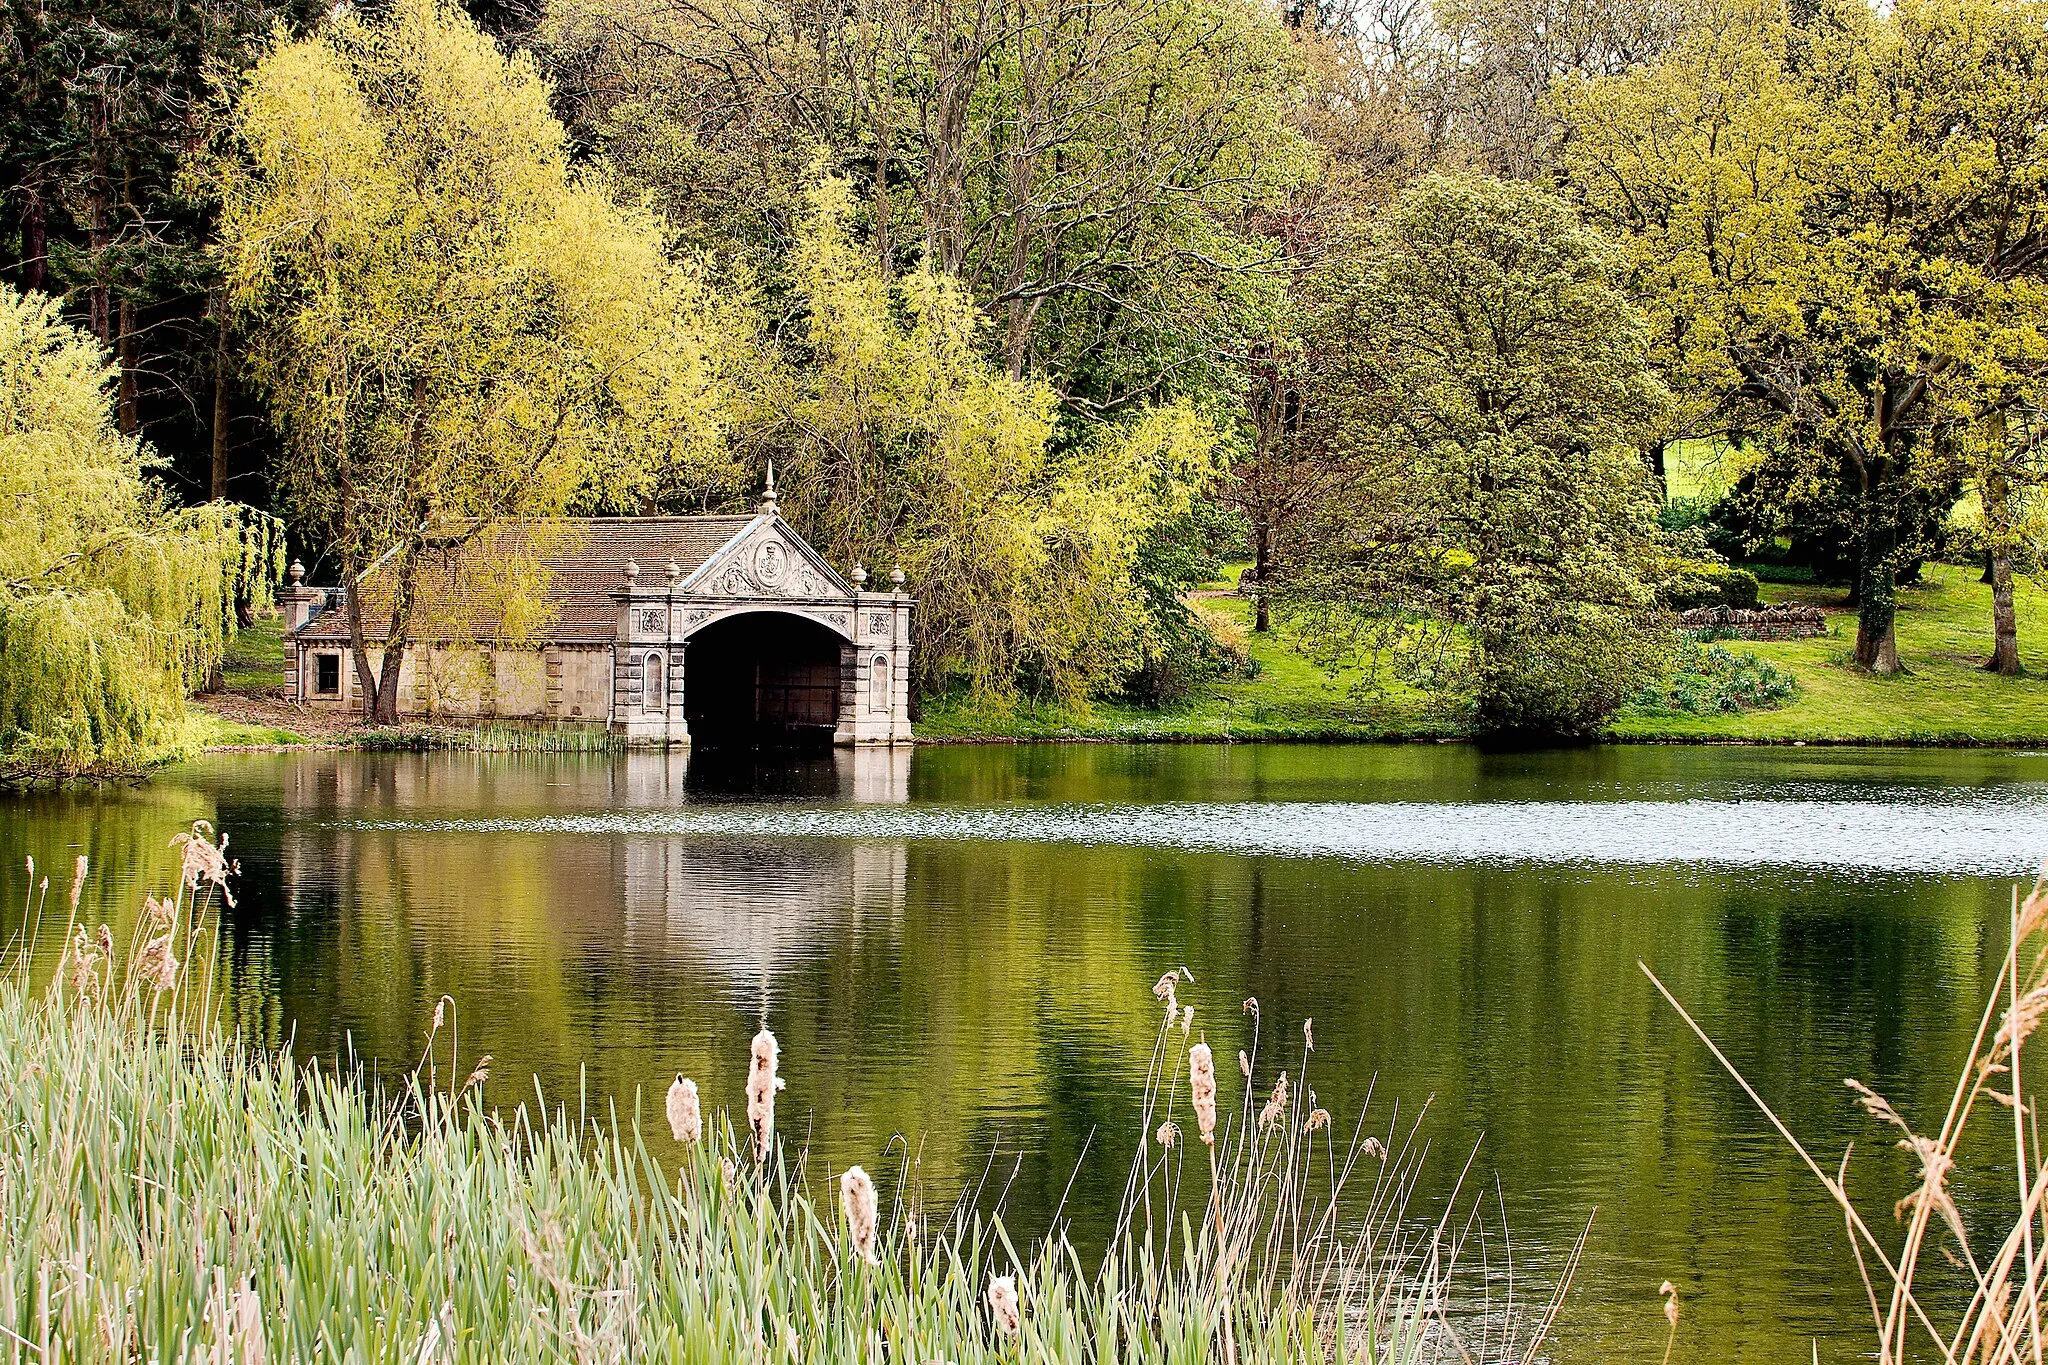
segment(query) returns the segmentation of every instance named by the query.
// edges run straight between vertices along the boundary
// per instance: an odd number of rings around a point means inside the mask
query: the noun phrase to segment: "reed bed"
[[[1426,1219],[1411,1204],[1426,1147],[1417,1121],[1393,1118],[1373,1137],[1356,1114],[1347,1128],[1315,1102],[1309,1024],[1283,1078],[1249,1052],[1220,1068],[1168,975],[1126,1197],[1106,1254],[1090,1265],[1062,1230],[1024,1249],[968,1199],[929,1209],[911,1171],[897,1172],[886,1200],[861,1168],[810,1178],[807,1152],[786,1146],[775,1121],[780,1052],[765,1026],[749,1050],[746,1114],[704,1113],[689,1077],[665,1084],[670,1157],[658,1160],[635,1122],[547,1104],[488,1107],[481,1097],[490,1059],[462,1057],[452,1001],[435,1005],[419,1067],[401,1088],[379,1091],[358,1069],[244,1048],[216,1022],[212,907],[232,890],[226,845],[201,824],[184,837],[185,875],[174,897],[147,903],[135,941],[120,949],[106,928],[76,923],[83,859],[71,885],[63,960],[48,985],[32,988],[19,946],[0,989],[0,1355],[34,1361],[509,1360],[752,1362],[1358,1362],[1371,1365],[1538,1360],[1558,1297],[1522,1305],[1496,1245],[1478,1249],[1488,1200],[1452,1200]],[[45,879],[32,913],[68,913]]]
[[[375,752],[541,753],[566,754],[623,752],[625,741],[601,723],[532,724],[502,721],[463,724],[414,721],[392,726],[369,726],[352,730],[347,737],[348,747]]]
[[[1801,1160],[1841,1211],[1872,1316],[1877,1365],[1936,1359],[1948,1365],[2041,1365],[2048,1350],[2048,1151],[2042,1146],[2037,1095],[2028,1088],[2022,1063],[2026,1044],[2048,1016],[2048,870],[2027,895],[2013,890],[2005,954],[1938,1128],[1917,1127],[1882,1095],[1854,1077],[1844,1080],[1856,1104],[1888,1131],[1918,1167],[1916,1180],[1894,1206],[1898,1231],[1881,1237],[1849,1195],[1850,1150],[1830,1172],[1775,1113],[1646,963],[1641,969]],[[1985,1188],[1957,1189],[1964,1145],[2002,1143],[2012,1154],[2004,1177]],[[1675,1298],[1668,1297],[1676,1331]]]

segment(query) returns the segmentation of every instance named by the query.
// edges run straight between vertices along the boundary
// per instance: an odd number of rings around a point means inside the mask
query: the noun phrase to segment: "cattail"
[[[1185,1040],[1191,1033],[1194,1010],[1194,1005],[1188,1005],[1183,1008],[1180,1025]]]
[[[1314,1047],[1312,1027],[1313,1021],[1312,1017],[1306,1017],[1303,1026],[1306,1048],[1307,1050],[1312,1052]]]
[[[877,1197],[874,1184],[862,1167],[855,1165],[844,1172],[840,1180],[842,1205],[849,1227],[852,1244],[857,1255],[871,1263],[876,1262],[877,1218]]]
[[[1263,1130],[1280,1121],[1287,1108],[1289,1084],[1287,1074],[1283,1071],[1280,1075],[1272,1095],[1268,1102],[1262,1109],[1258,1119],[1258,1127]]]
[[[69,963],[70,984],[74,998],[81,1002],[89,1001],[96,997],[98,990],[100,955],[83,925],[74,930]]]
[[[665,1111],[674,1139],[680,1143],[693,1144],[699,1141],[701,1134],[701,1113],[698,1089],[694,1081],[678,1072],[666,1096]]]
[[[1164,973],[1158,980],[1153,989],[1155,997],[1164,1003],[1166,1015],[1170,1021],[1177,1012],[1177,996],[1178,970]]]
[[[1659,1286],[1659,1292],[1664,1298],[1664,1313],[1672,1330],[1675,1331],[1679,1316],[1679,1309],[1676,1286],[1667,1279]]]
[[[746,1087],[749,1124],[755,1141],[757,1161],[765,1161],[771,1148],[773,1136],[775,1093],[785,1086],[778,1073],[779,1044],[773,1034],[764,1027],[752,1039],[750,1071]]]
[[[70,893],[70,907],[75,912],[81,899],[82,887],[87,875],[88,861],[86,855],[81,854],[76,857],[74,879]]]
[[[1194,1045],[1189,1054],[1191,1100],[1197,1118],[1199,1135],[1203,1143],[1213,1145],[1217,1111],[1217,1087],[1212,1051],[1206,1043]]]
[[[491,1054],[483,1054],[476,1062],[470,1074],[463,1084],[463,1090],[482,1085],[488,1080],[490,1068],[494,1059]]]
[[[1014,1277],[1007,1275],[992,1278],[987,1293],[987,1299],[995,1327],[1002,1335],[1016,1337],[1021,1329],[1021,1310]]]
[[[1246,1052],[1241,1049],[1238,1054],[1238,1060],[1240,1071],[1244,1079],[1249,1081],[1252,1073],[1251,1063]]]
[[[144,949],[138,964],[138,973],[159,992],[172,990],[175,986],[180,964],[173,953],[174,939],[171,934],[164,934],[149,942]]]
[[[1326,1108],[1317,1107],[1311,1111],[1304,1123],[1303,1132],[1312,1132],[1327,1128],[1332,1118]]]
[[[1171,1149],[1175,1144],[1179,1135],[1179,1129],[1170,1119],[1161,1123],[1155,1134],[1158,1144],[1164,1149]]]

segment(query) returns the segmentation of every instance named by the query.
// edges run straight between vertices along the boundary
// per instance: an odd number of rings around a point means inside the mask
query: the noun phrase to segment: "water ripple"
[[[2000,876],[2027,876],[2048,852],[2048,796],[1974,792],[1966,798],[1936,801],[1719,800],[1554,802],[1512,801],[1465,805],[1422,802],[1043,804],[984,806],[703,806],[530,816],[345,820],[337,825],[360,830],[661,836],[692,835],[1057,843],[1387,861],[1783,867]]]

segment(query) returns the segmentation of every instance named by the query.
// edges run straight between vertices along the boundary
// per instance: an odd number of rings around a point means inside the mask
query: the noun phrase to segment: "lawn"
[[[1856,622],[1839,589],[1800,585],[1764,584],[1767,601],[1812,603],[1829,610],[1829,635],[1802,641],[1728,643],[1731,649],[1750,651],[1793,672],[1800,694],[1785,707],[1730,716],[1623,716],[1611,727],[1614,738],[1900,743],[2034,743],[2048,740],[2048,593],[2023,583],[2016,592],[2022,660],[2029,676],[2013,680],[1986,673],[1978,666],[1991,652],[1990,591],[1973,568],[1929,564],[1924,583],[1901,588],[1897,629],[1903,674],[1878,679],[1850,665]]]
[[[1261,635],[1250,632],[1250,601],[1230,594],[1197,596],[1192,604],[1209,618],[1218,635],[1243,645],[1256,666],[1255,677],[1233,676],[1205,684],[1184,702],[1159,708],[1101,700],[1084,710],[1026,701],[1010,706],[982,703],[962,695],[927,700],[914,728],[920,741],[1099,739],[1137,741],[1222,740],[1387,740],[1456,737],[1461,729],[1455,719],[1435,713],[1421,693],[1397,683],[1376,700],[1360,691],[1361,672],[1348,669],[1331,674],[1305,657],[1282,631]],[[1234,588],[1239,568],[1232,568],[1227,579],[1207,586],[1212,593]]]
[[[1829,635],[1802,641],[1727,643],[1731,650],[1750,651],[1790,671],[1799,683],[1796,699],[1775,709],[1730,715],[1623,714],[1607,733],[1614,740],[1911,743],[2048,743],[2048,592],[2023,584],[2018,593],[2022,655],[2029,677],[2006,680],[1976,666],[1990,653],[1990,591],[1971,568],[1929,564],[1922,584],[1901,588],[1897,630],[1904,673],[1886,680],[1850,665],[1856,620],[1839,588],[1765,584],[1768,601],[1813,603],[1829,611]],[[1456,720],[1434,711],[1421,694],[1397,683],[1375,701],[1358,691],[1359,672],[1327,673],[1306,658],[1284,632],[1251,635],[1247,600],[1227,594],[1194,600],[1226,636],[1243,641],[1257,667],[1256,676],[1214,681],[1181,704],[1158,709],[1103,701],[1084,711],[1026,702],[1007,709],[958,696],[928,702],[916,728],[923,740],[1060,739],[1149,740],[1383,740],[1457,737],[1465,732]]]

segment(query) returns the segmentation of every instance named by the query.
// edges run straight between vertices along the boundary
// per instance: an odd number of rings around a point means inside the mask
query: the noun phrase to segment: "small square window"
[[[314,693],[321,696],[340,696],[340,655],[333,653],[314,654]]]

